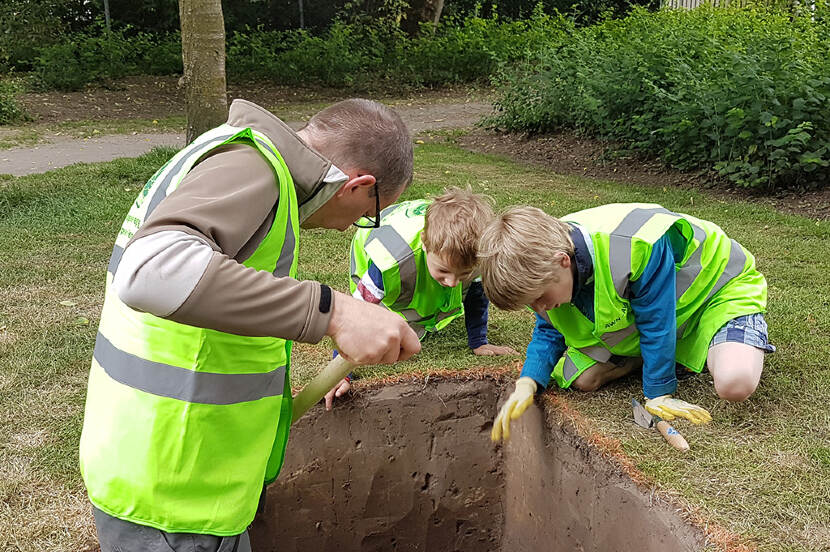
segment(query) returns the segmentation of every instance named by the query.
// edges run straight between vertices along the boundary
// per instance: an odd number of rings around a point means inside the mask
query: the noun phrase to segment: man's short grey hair
[[[334,163],[337,167],[346,172],[356,169],[375,176],[380,196],[394,196],[411,183],[413,174],[413,146],[411,137],[405,123],[395,111],[380,103],[365,99],[348,99],[334,104],[322,110],[311,118],[304,129],[309,137],[310,145]]]

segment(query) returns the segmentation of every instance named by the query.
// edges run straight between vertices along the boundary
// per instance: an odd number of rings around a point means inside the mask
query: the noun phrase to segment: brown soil
[[[267,507],[251,528],[252,543],[256,551],[304,552],[310,550],[370,551],[395,550],[513,551],[518,550],[583,551],[635,550],[647,552],[703,549],[707,537],[680,514],[678,507],[643,489],[595,447],[585,442],[553,407],[531,407],[513,426],[512,438],[504,448],[490,444],[489,435],[499,395],[508,385],[492,379],[470,380],[462,377],[366,387],[354,399],[327,413],[318,405],[294,427],[279,482],[268,489]]]
[[[151,77],[142,76],[126,78],[110,89],[91,87],[83,91],[72,92],[25,93],[21,98],[22,105],[36,122],[46,124],[65,121],[88,120],[137,119],[156,119],[171,116],[184,115],[185,102],[183,90],[178,87],[178,77]],[[264,106],[276,106],[289,103],[335,101],[356,95],[381,99],[385,97],[401,99],[401,94],[369,93],[351,93],[339,89],[305,88],[282,86],[269,83],[228,84],[228,100],[242,98]],[[468,89],[450,89],[419,91],[407,95],[407,103],[423,104],[444,103],[463,103],[469,100]]]
[[[794,213],[820,220],[830,220],[830,186],[814,191],[789,190],[772,197],[756,195],[748,191],[727,186],[712,179],[711,175],[681,172],[668,169],[659,162],[632,155],[615,155],[616,145],[567,133],[535,137],[512,134],[498,134],[478,129],[458,140],[462,146],[475,151],[503,154],[515,159],[543,166],[561,174],[573,174],[618,181],[664,186],[670,185],[698,189],[706,188],[707,193],[735,199],[746,198],[771,205],[784,212]],[[71,120],[150,119],[184,114],[184,99],[176,77],[133,77],[121,81],[112,89],[91,88],[85,91],[69,93],[30,93],[22,97],[22,104],[38,122],[45,124]],[[465,88],[412,93],[404,102],[395,102],[397,108],[407,112],[406,121],[416,133],[430,129],[467,127],[488,110],[483,102],[472,100]],[[241,97],[268,106],[306,102],[334,101],[350,95],[343,90],[285,87],[266,83],[229,84],[229,99]],[[384,94],[365,94],[382,99]]]

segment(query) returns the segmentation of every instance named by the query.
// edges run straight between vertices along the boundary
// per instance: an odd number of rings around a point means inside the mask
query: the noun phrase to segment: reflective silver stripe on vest
[[[381,217],[381,220],[401,206],[397,204],[394,204],[384,209],[380,212],[380,219]]]
[[[702,304],[703,308],[718,291],[724,287],[729,281],[742,273],[747,259],[745,252],[739,243],[735,239],[730,239],[730,253],[728,262],[721,275],[709,292],[705,300]],[[682,337],[689,320],[678,328],[677,333],[678,338]]]
[[[692,224],[695,239],[699,242],[697,248],[682,267],[676,271],[676,299],[680,299],[685,292],[689,289],[694,281],[699,275],[702,268],[701,260],[703,245],[707,238],[707,234],[703,229],[696,225]]]
[[[290,270],[293,263],[295,244],[295,236],[293,226],[291,222],[290,211],[290,205],[287,220],[287,225],[284,240],[281,251],[274,270],[273,275],[277,277],[288,277],[290,274]],[[287,202],[289,198],[285,198]]]
[[[435,321],[436,325],[445,319],[457,315],[461,310],[461,306],[450,311],[445,312],[441,312],[435,317]]]
[[[418,333],[419,338],[422,337],[426,330],[424,322],[432,320],[433,316],[427,317],[421,317],[419,313],[414,309],[405,309],[399,312],[405,319],[412,329]],[[434,324],[436,325],[445,319],[457,315],[461,310],[461,306],[450,311],[437,313],[434,318]]]
[[[167,173],[156,189],[151,198],[144,219],[143,223],[166,196],[170,185],[173,181],[174,176],[178,174],[181,169],[195,154],[203,155],[207,152],[203,149],[207,147],[212,147],[231,138],[235,134],[228,134],[207,141],[189,154],[182,157],[176,163]],[[116,245],[108,265],[108,271],[114,275],[120,263],[124,249]]]
[[[180,171],[183,166],[191,160],[194,155],[203,156],[211,148],[229,139],[235,135],[232,133],[211,139],[198,146],[194,151],[178,160],[165,176],[150,201],[144,220],[151,214],[158,205],[167,195],[167,191],[174,178]]]
[[[361,277],[356,274],[357,270],[355,252],[353,247],[350,248],[350,278],[354,281],[355,285],[359,284],[360,278]]]
[[[146,360],[118,349],[99,332],[96,339],[94,358],[110,377],[125,385],[150,394],[167,397],[192,403],[227,405],[257,400],[282,395],[285,383],[286,369],[284,365],[266,373],[244,374],[230,374],[199,372],[165,364]]]
[[[566,353],[565,355],[563,367],[563,379],[567,382],[576,376],[578,372],[578,368],[575,364],[570,357],[570,355]]]
[[[578,350],[590,358],[598,362],[605,362],[609,361],[612,355],[610,351],[604,347],[597,345],[591,346],[582,348]]]
[[[409,323],[421,323],[429,319],[430,317],[424,318],[414,309],[405,309],[399,312],[405,319]]]
[[[417,265],[411,247],[392,226],[382,226],[370,231],[366,244],[377,238],[397,262],[400,279],[400,293],[395,303],[390,307],[394,310],[398,310],[410,304],[413,298],[417,276]]]
[[[641,228],[657,213],[675,214],[660,206],[659,208],[637,208],[628,213],[618,225],[609,235],[609,261],[611,274],[615,289],[620,297],[625,298],[630,297],[631,255],[631,239],[636,233]]]
[[[116,244],[113,249],[110,260],[108,266],[108,272],[114,275],[119,265],[125,249],[122,247]]]
[[[290,215],[290,204],[288,208],[287,225],[284,241],[279,257],[272,275],[279,277],[289,277],[290,269],[293,263],[295,243],[296,239]],[[277,153],[270,145],[259,137],[254,137],[255,141],[268,151],[279,160]],[[275,179],[279,179],[275,171]]]
[[[632,323],[631,325],[616,331],[604,333],[601,338],[608,348],[612,348],[637,331],[637,327],[635,323]]]

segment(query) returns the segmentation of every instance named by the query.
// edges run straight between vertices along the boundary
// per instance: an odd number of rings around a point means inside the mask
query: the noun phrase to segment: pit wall
[[[512,386],[491,380],[442,380],[363,388],[354,399],[339,403],[331,413],[316,405],[291,431],[285,464],[277,482],[269,487],[265,511],[257,517],[250,532],[255,552],[380,551],[526,551],[667,552],[702,550],[702,535],[667,504],[656,502],[552,414],[534,405],[514,424],[510,442],[504,447],[491,444],[489,434],[498,406]]]

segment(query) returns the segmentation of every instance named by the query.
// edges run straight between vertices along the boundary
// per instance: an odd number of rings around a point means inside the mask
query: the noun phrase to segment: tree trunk
[[[180,0],[179,4],[182,42],[183,74],[181,83],[185,88],[187,128],[187,144],[191,143],[200,134],[225,122],[228,114],[225,68],[225,34],[221,0]]]
[[[406,12],[406,17],[403,22],[402,27],[405,32],[410,36],[417,36],[421,22],[431,23],[433,26],[437,25],[444,7],[444,0],[410,0],[409,7]]]

